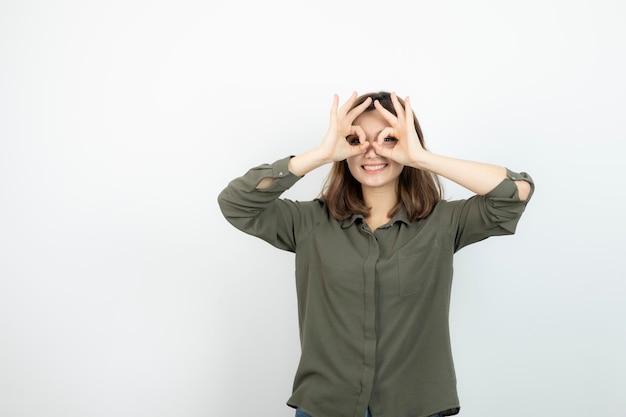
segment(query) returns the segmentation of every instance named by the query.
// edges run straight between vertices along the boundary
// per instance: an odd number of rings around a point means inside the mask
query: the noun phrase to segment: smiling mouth
[[[366,172],[371,173],[376,173],[381,171],[388,165],[386,164],[379,164],[377,165],[362,165],[362,167]]]

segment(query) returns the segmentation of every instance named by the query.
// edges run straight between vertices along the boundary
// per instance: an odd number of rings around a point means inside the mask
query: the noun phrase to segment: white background
[[[463,417],[552,415],[561,416],[626,415],[626,282],[623,154],[626,137],[626,7],[621,0],[439,1],[151,1],[3,1],[0,5],[0,411],[1,417],[293,416],[287,405],[299,352],[292,256],[233,229],[221,216],[215,198],[228,181],[253,166],[307,150],[322,140],[333,94],[387,90],[410,96],[431,150],[446,155],[500,164],[533,175],[538,189],[514,236],[495,238],[467,248],[457,254],[451,316],[452,337]],[[297,199],[315,198],[327,171],[320,169],[306,177],[284,196]],[[446,183],[447,198],[466,198],[468,192]]]

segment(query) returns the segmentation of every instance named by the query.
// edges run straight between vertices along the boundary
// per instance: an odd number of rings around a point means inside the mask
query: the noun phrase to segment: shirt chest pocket
[[[434,240],[409,251],[404,251],[399,253],[397,259],[397,268],[398,274],[397,278],[400,297],[404,297],[422,292],[435,283],[435,279],[437,271],[437,262],[439,250],[439,244],[438,240]]]

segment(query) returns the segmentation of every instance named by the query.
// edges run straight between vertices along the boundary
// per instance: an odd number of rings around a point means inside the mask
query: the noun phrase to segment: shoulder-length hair
[[[406,211],[410,220],[415,221],[429,215],[436,205],[444,197],[440,179],[433,173],[411,167],[404,166],[397,183],[397,191],[398,201],[389,214],[391,218],[403,207]],[[351,174],[346,160],[334,162],[324,184],[320,198],[326,204],[331,215],[340,220],[345,220],[356,214],[360,214],[365,217],[369,216],[370,209],[364,202],[361,185]],[[392,102],[390,93],[382,91],[360,95],[354,104],[353,108],[364,102],[369,97],[373,98],[371,104],[364,112],[377,111],[374,106],[374,101],[378,100],[383,107],[395,115],[397,115]],[[415,128],[421,145],[426,149],[422,132],[417,117],[413,114]],[[398,99],[404,108],[404,100]]]

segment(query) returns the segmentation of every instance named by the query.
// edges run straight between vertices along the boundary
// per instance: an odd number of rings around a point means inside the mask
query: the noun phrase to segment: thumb
[[[390,148],[380,144],[376,141],[373,141],[371,145],[373,146],[375,152],[380,156],[393,159],[392,156],[393,152],[393,148]]]

